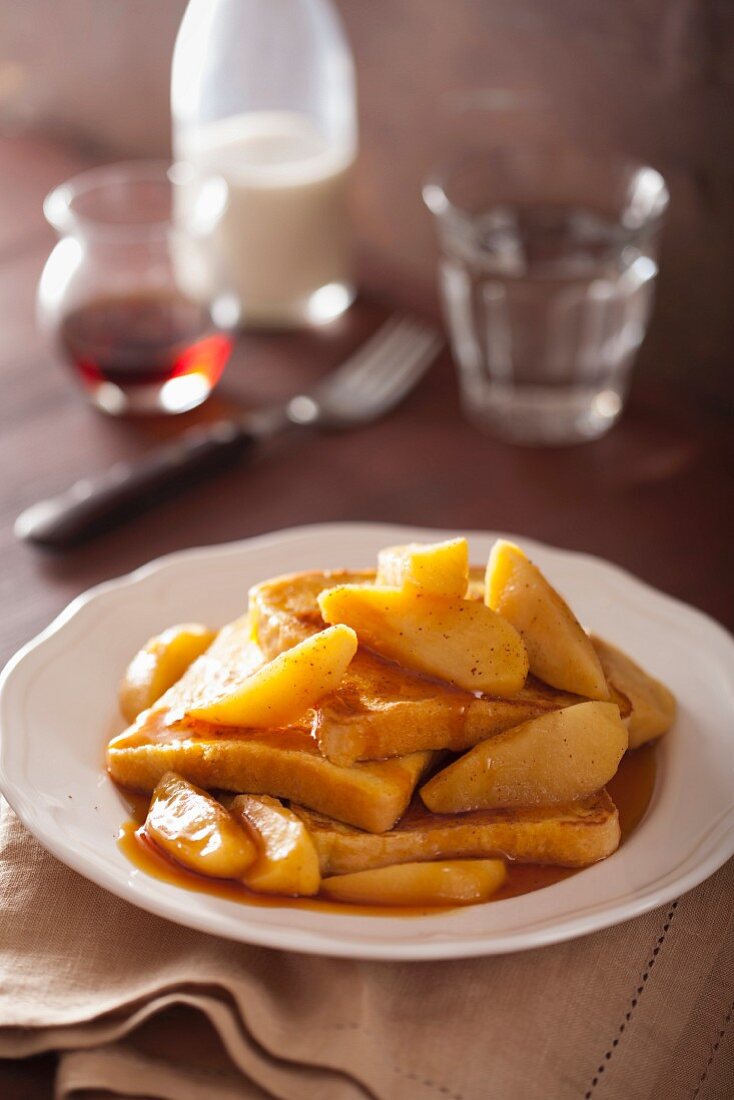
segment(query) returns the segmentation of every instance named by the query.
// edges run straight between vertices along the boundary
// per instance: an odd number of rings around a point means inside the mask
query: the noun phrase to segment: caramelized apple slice
[[[440,862],[413,862],[329,877],[322,881],[322,891],[326,896],[338,901],[368,905],[429,906],[462,905],[486,901],[505,881],[506,869],[503,861],[498,859],[479,859],[475,860],[452,860]]]
[[[145,825],[146,834],[171,857],[192,871],[214,878],[240,878],[256,858],[257,852],[255,845],[245,831],[213,797],[173,772],[168,772],[160,780],[153,793]]]
[[[294,723],[322,697],[336,689],[357,649],[357,635],[348,626],[338,625],[317,633],[282,653],[214,700],[192,707],[188,712],[188,716],[217,725],[228,727],[278,728]]]
[[[674,720],[677,708],[675,697],[665,685],[647,673],[623,651],[597,637],[592,637],[592,641],[610,685],[627,697],[631,705],[631,712],[626,722],[629,733],[629,748],[633,749],[667,732]]]
[[[530,660],[530,672],[551,686],[596,700],[607,700],[609,696],[608,686],[598,657],[589,638],[562,597],[552,588],[538,568],[528,559],[520,548],[504,540],[498,540],[492,550],[487,568],[485,599],[487,605],[512,623],[523,637]]]
[[[616,772],[628,744],[628,734],[615,703],[585,702],[546,714],[483,741],[435,776],[421,790],[422,801],[433,813],[453,813],[477,809],[544,805],[579,800],[601,789]]]
[[[319,861],[313,841],[303,821],[277,799],[265,796],[239,795],[232,802],[232,813],[252,831],[259,851],[257,858],[243,876],[246,885],[256,892],[295,896],[307,896],[317,894],[320,884]]]
[[[199,624],[188,623],[174,626],[151,638],[132,660],[127,668],[118,692],[120,709],[128,722],[132,723],[141,712],[149,708],[175,683],[181,678],[187,669],[210,645],[216,636],[215,632]]]
[[[458,538],[428,545],[415,543],[385,548],[379,552],[378,562],[377,585],[400,587],[411,586],[429,594],[446,597],[461,598],[466,596],[469,576],[468,544],[466,538]]]
[[[349,624],[364,644],[404,666],[441,678],[469,691],[512,696],[524,686],[529,660],[521,638],[513,626],[484,605],[474,601],[436,597],[416,590],[356,585],[344,585],[323,591],[317,599],[325,622]]]

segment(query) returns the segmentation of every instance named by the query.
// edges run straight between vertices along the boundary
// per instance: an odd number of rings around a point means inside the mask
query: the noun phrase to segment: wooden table
[[[510,447],[478,432],[461,419],[451,358],[444,353],[423,385],[400,410],[374,427],[348,434],[294,440],[260,462],[226,472],[123,527],[64,555],[49,555],[18,544],[11,531],[15,517],[28,504],[121,457],[131,457],[187,425],[214,418],[231,409],[295,391],[335,365],[375,327],[394,305],[410,301],[409,289],[391,284],[374,257],[364,276],[369,291],[345,319],[316,334],[243,337],[217,395],[202,410],[171,420],[113,421],[87,407],[66,370],[46,349],[34,323],[34,289],[53,238],[42,222],[41,201],[48,189],[82,165],[81,158],[40,142],[0,140],[0,486],[0,663],[45,625],[74,596],[96,582],[128,571],[153,557],[188,546],[221,542],[299,524],[338,520],[374,520],[459,529],[499,529],[604,556],[657,587],[708,612],[728,626],[734,625],[734,585],[731,566],[731,504],[734,486],[734,443],[728,422],[714,410],[696,407],[685,392],[639,377],[623,420],[605,439],[582,447],[532,450]],[[47,1057],[23,1063],[0,1063],[0,1094],[23,1100],[52,1096],[53,1058]],[[428,314],[435,308],[432,297],[416,302]]]

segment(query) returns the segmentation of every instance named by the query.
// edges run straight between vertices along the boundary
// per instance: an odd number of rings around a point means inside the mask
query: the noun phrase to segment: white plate
[[[517,538],[560,590],[586,625],[622,647],[675,690],[681,708],[676,726],[661,742],[656,787],[646,817],[625,845],[607,860],[529,896],[415,918],[332,914],[285,908],[261,909],[175,887],[136,871],[119,851],[114,839],[125,814],[118,794],[103,769],[104,742],[121,725],[115,702],[117,682],[129,657],[149,636],[174,622],[193,619],[219,626],[241,612],[250,584],[280,573],[308,568],[370,567],[380,546],[419,539],[448,537],[450,533],[381,526],[349,524],[301,528],[234,544],[177,553],[94,589],[74,601],[47,630],[14,657],[0,680],[0,788],[23,822],[48,850],[84,876],[140,907],[193,928],[247,942],[324,955],[390,959],[435,959],[510,952],[565,940],[623,921],[660,905],[701,882],[734,854],[734,642],[720,626],[700,613],[657,592],[608,563]],[[496,535],[486,533],[470,535],[473,561],[485,560]]]

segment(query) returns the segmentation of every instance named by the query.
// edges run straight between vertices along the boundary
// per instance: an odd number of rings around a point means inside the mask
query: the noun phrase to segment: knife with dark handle
[[[61,495],[38,502],[22,513],[16,521],[14,531],[19,539],[49,548],[60,549],[74,545],[149,507],[170,495],[191,485],[193,480],[219,471],[240,459],[255,446],[258,434],[233,421],[223,421],[205,429],[195,429],[185,433],[175,442],[155,448],[146,456],[132,463],[118,462],[99,475],[78,481]]]
[[[59,496],[39,502],[22,513],[15,522],[15,534],[19,539],[49,548],[60,549],[74,545],[190,484],[194,478],[218,471],[254,450],[258,444],[293,428],[343,430],[369,423],[393,409],[419,382],[442,346],[442,339],[433,329],[414,319],[394,316],[343,364],[309,392],[295,395],[288,402],[184,433],[178,441],[159,447],[134,463],[119,462],[100,475],[80,481]]]

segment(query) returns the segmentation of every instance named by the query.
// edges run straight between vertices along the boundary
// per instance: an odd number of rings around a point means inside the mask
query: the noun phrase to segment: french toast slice
[[[549,688],[537,681],[530,682],[516,695],[510,698],[476,697],[444,683],[413,674],[366,651],[359,651],[336,691],[322,699],[315,709],[314,730],[321,752],[333,762],[346,765],[358,760],[374,760],[426,749],[462,751],[489,737],[546,713],[584,700]]]
[[[495,734],[500,733],[549,711],[556,710],[584,701],[582,697],[553,689],[531,677],[521,691],[508,699],[474,695],[439,680],[415,673],[360,648],[336,691],[324,698],[315,709],[314,730],[322,754],[334,763],[345,766],[357,761],[382,759],[418,751],[446,749],[462,751]],[[250,606],[257,640],[268,657],[272,657],[325,627],[316,598],[322,590],[337,585],[373,582],[375,572],[315,571],[278,577],[255,586],[250,593]],[[474,595],[481,599],[482,570],[473,569]]]
[[[307,720],[304,725],[269,731],[229,728],[225,731],[187,715],[190,708],[205,698],[220,694],[261,665],[264,657],[251,636],[251,623],[247,615],[223,628],[210,648],[192,664],[183,677],[131,726],[107,745],[107,767],[113,780],[133,790],[151,792],[165,771],[175,771],[199,787],[267,795],[294,800],[370,832],[388,830],[405,810],[418,782],[436,755],[430,752],[419,752],[380,762],[341,767],[323,758]]]
[[[374,570],[353,571],[343,570],[326,571],[314,570],[279,576],[254,585],[249,592],[249,613],[252,619],[253,634],[268,660],[325,627],[318,603],[318,595],[327,588],[348,584],[372,583],[376,575]]]
[[[293,806],[308,828],[318,853],[322,876],[345,874],[394,864],[417,861],[502,856],[517,862],[576,867],[583,867],[605,858],[616,850],[621,840],[618,810],[605,789],[587,799],[563,805],[506,810],[487,810],[448,815],[432,814],[415,802],[394,829],[375,836],[297,806]]]
[[[129,790],[151,792],[163,774],[172,770],[201,788],[270,795],[303,803],[325,814],[371,832],[381,832],[391,828],[404,811],[418,782],[430,763],[434,754],[426,752],[343,768],[333,764],[321,756],[317,749],[309,751],[303,746],[285,747],[262,736],[177,738],[168,742],[131,743],[127,734],[110,741],[107,752],[107,768],[113,780]]]

